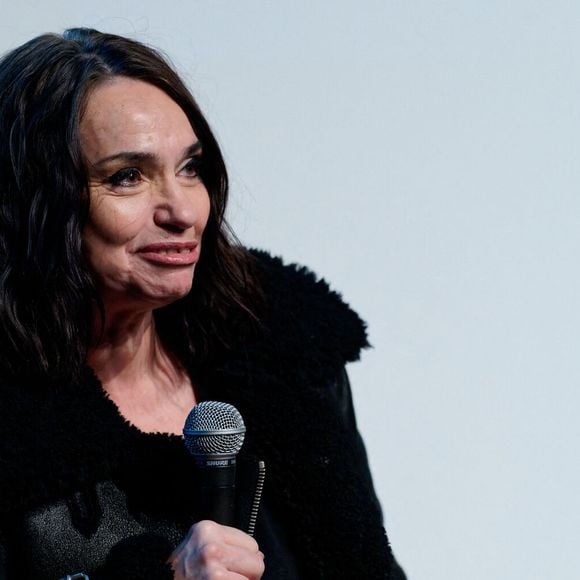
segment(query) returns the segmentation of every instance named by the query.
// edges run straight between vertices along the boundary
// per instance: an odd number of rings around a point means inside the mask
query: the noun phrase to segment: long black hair
[[[20,379],[41,375],[52,380],[74,380],[82,371],[93,334],[95,312],[103,309],[82,249],[82,232],[88,217],[89,203],[87,173],[80,148],[79,125],[88,96],[95,86],[115,76],[133,77],[159,87],[183,109],[203,147],[202,179],[210,195],[211,210],[203,238],[203,250],[190,293],[185,298],[155,312],[158,330],[179,356],[193,355],[202,362],[215,344],[227,345],[235,321],[256,319],[252,304],[260,295],[248,253],[237,244],[224,218],[228,192],[228,180],[222,154],[205,118],[182,80],[159,52],[135,40],[78,27],[62,34],[42,34],[7,54],[0,61],[0,374]]]

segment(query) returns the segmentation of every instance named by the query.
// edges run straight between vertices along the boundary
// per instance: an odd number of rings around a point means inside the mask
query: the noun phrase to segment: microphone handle
[[[234,525],[235,507],[235,477],[236,461],[234,456],[218,460],[206,456],[196,458],[197,473],[200,480],[199,490],[200,494],[199,501],[199,513],[200,519],[210,519],[220,524],[230,526]]]
[[[206,520],[212,520],[220,524],[230,526],[234,525],[235,486],[201,486],[201,499],[200,518]]]

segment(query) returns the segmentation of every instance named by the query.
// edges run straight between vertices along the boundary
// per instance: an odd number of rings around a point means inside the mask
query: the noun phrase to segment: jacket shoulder
[[[252,250],[252,254],[256,258],[258,278],[266,297],[266,321],[273,338],[284,348],[287,355],[298,355],[313,351],[317,355],[323,355],[323,359],[334,358],[343,365],[359,358],[361,349],[369,346],[365,324],[336,291],[332,290],[326,281],[308,268],[294,263],[286,263],[279,257],[274,257],[265,251]]]

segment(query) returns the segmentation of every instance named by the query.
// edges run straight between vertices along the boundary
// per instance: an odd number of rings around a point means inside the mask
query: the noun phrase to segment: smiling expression
[[[184,111],[163,91],[145,82],[124,77],[117,77],[95,88],[89,96],[80,125],[81,148],[89,175],[90,210],[88,222],[83,231],[83,247],[107,311],[118,309],[149,309],[165,305],[186,295],[191,287],[195,266],[199,259],[202,236],[210,211],[209,195],[198,174],[201,158],[201,146]]]

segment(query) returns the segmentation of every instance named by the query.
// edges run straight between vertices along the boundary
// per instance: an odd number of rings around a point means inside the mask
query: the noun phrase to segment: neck
[[[147,373],[151,371],[156,357],[163,350],[157,335],[152,311],[147,312],[118,314],[113,317],[106,316],[103,328],[98,340],[89,350],[87,360],[105,384],[113,380],[137,374]]]
[[[98,343],[89,350],[87,360],[101,381],[104,389],[116,404],[124,417],[144,431],[180,433],[186,416],[196,401],[193,386],[186,372],[176,358],[165,348],[156,331],[153,313],[149,312],[137,314],[133,313],[105,320],[104,330]]]
[[[158,390],[165,390],[171,392],[174,387],[182,382],[185,372],[179,362],[164,346],[156,331],[153,311],[137,313],[118,314],[113,318],[105,318],[104,328],[97,343],[88,351],[87,362],[94,370],[108,393],[131,390],[137,388],[143,391],[144,378]]]

